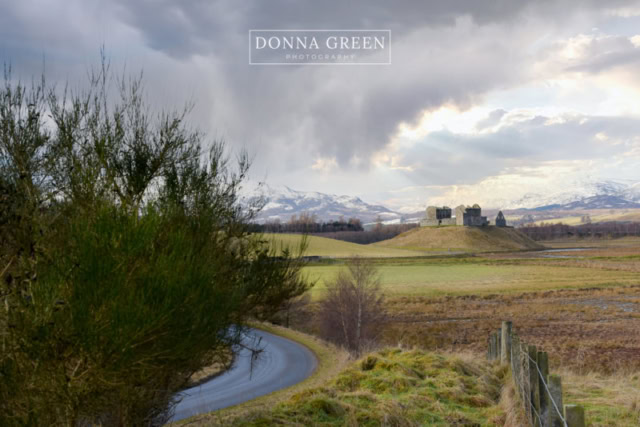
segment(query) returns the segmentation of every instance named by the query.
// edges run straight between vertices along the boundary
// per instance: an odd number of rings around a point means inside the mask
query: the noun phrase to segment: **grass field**
[[[529,343],[549,352],[552,369],[562,373],[567,402],[584,404],[590,426],[640,425],[640,327],[640,237],[609,240],[567,240],[544,243],[556,249],[582,247],[584,251],[530,252],[508,252],[432,257],[376,259],[391,320],[385,328],[383,343],[450,352],[472,352],[483,358],[489,332],[498,328],[502,320],[512,320],[520,336]],[[322,297],[324,285],[342,268],[340,259],[327,263],[310,264],[305,271],[318,283],[312,291],[315,300]]]
[[[317,284],[312,290],[313,299],[295,326],[313,332],[314,302],[322,298],[325,286],[345,265],[341,258],[356,255],[370,257],[379,269],[390,321],[383,326],[382,345],[422,349],[413,351],[385,350],[370,356],[377,361],[371,366],[367,356],[338,374],[338,366],[346,366],[344,356],[336,358],[316,343],[318,353],[324,351],[323,373],[298,386],[260,399],[252,403],[189,420],[198,425],[267,425],[292,422],[301,425],[379,424],[386,421],[400,425],[429,424],[520,425],[508,418],[519,409],[519,402],[505,398],[506,387],[499,402],[498,389],[504,373],[484,362],[487,335],[505,320],[512,320],[519,335],[526,341],[549,353],[551,370],[563,376],[565,403],[579,403],[585,407],[589,426],[640,426],[640,282],[640,238],[584,241],[554,241],[550,246],[560,249],[576,247],[589,248],[583,251],[529,252],[520,251],[473,254],[427,256],[421,251],[410,251],[373,245],[359,245],[312,237],[308,254],[334,258],[309,264],[303,271]],[[293,246],[301,241],[298,235],[278,235],[279,241]],[[467,355],[464,361],[454,355]]]
[[[379,269],[383,291],[390,296],[413,295],[417,296],[470,295],[474,294],[481,295],[500,293],[510,293],[592,287],[609,287],[639,283],[638,274],[634,272],[601,270],[594,270],[586,274],[583,268],[566,266],[555,266],[552,261],[545,265],[522,263],[499,262],[464,260],[439,263],[417,260],[412,263],[381,263]],[[303,270],[316,284],[312,291],[314,297],[320,297],[325,287],[326,282],[332,279],[342,267],[341,265],[311,265]]]
[[[338,240],[315,236],[307,236],[307,242],[308,246],[305,252],[305,256],[318,256],[330,258],[344,258],[356,256],[375,258],[423,256],[425,252],[382,247],[373,245],[362,245]],[[265,238],[270,241],[272,245],[278,248],[287,247],[295,251],[300,246],[303,236],[299,234],[264,234]]]
[[[596,248],[600,249],[611,248],[634,248],[640,252],[640,237],[634,236],[625,237],[614,239],[579,238],[568,238],[556,240],[552,240],[544,241],[545,246],[552,248],[573,248],[577,247],[584,248]]]
[[[632,427],[640,425],[640,375],[636,372],[621,372],[610,375],[605,375],[598,373],[577,373],[566,369],[558,371],[563,380],[563,385],[566,391],[564,398],[574,403],[578,403],[584,406],[589,424],[593,426]]]

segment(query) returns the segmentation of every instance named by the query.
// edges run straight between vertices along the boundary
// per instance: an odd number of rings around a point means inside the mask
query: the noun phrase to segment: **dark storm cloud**
[[[526,64],[530,59],[527,49],[548,31],[563,31],[572,16],[589,13],[596,9],[636,3],[621,1],[536,1],[418,0],[391,2],[387,0],[346,1],[237,0],[149,1],[73,1],[42,4],[1,0],[0,54],[18,63],[18,57],[41,57],[41,51],[61,58],[86,55],[88,43],[96,51],[103,40],[110,52],[132,51],[136,59],[143,52],[152,58],[143,64],[156,92],[169,88],[190,88],[201,111],[200,118],[213,130],[223,134],[229,141],[246,145],[263,163],[286,169],[308,167],[314,157],[335,157],[341,166],[349,165],[354,156],[365,160],[387,144],[401,122],[413,123],[424,111],[452,103],[463,109],[474,104],[488,91],[512,86],[532,78]],[[392,30],[392,65],[371,67],[249,67],[247,59],[248,30],[261,28],[291,29],[298,28],[372,28]],[[491,144],[478,144],[478,149],[495,150]],[[199,72],[184,72],[199,63]]]
[[[286,155],[277,157],[292,167],[300,163],[300,156],[335,157],[341,166],[347,166],[353,157],[366,158],[387,143],[401,122],[413,122],[425,111],[449,102],[465,108],[489,90],[515,84],[531,77],[521,65],[527,58],[526,47],[540,36],[530,22],[541,17],[541,28],[553,21],[561,26],[571,14],[603,6],[599,1],[547,1],[533,2],[508,0],[485,2],[472,0],[436,1],[415,0],[391,3],[385,0],[347,2],[334,0],[330,1],[195,1],[175,2],[166,0],[159,2],[120,2],[117,15],[140,32],[148,46],[181,60],[196,55],[215,57],[225,79],[219,84],[232,91],[232,101],[214,92],[213,111],[231,140],[241,139],[251,145],[258,140],[263,142],[256,150],[266,150],[265,144]],[[248,29],[279,29],[314,28],[387,28],[392,30],[392,65],[387,67],[301,67],[247,67]],[[518,29],[520,23],[532,26],[527,30]],[[607,3],[607,8],[626,2]]]
[[[605,2],[598,0],[542,0],[534,2],[525,0],[503,0],[489,1],[467,0],[409,0],[390,2],[386,0],[362,0],[358,1],[328,0],[321,1],[307,0],[292,1],[288,0],[255,1],[239,0],[187,0],[179,2],[172,0],[146,0],[138,1],[119,0],[121,16],[145,34],[150,46],[180,57],[193,54],[203,54],[209,51],[224,48],[233,32],[244,36],[248,29],[278,29],[369,28],[392,28],[396,34],[401,35],[419,28],[453,26],[460,17],[469,16],[479,25],[514,21],[523,11],[546,14],[550,20],[564,20],[563,14],[594,8],[611,8],[635,3],[627,0],[612,0]]]

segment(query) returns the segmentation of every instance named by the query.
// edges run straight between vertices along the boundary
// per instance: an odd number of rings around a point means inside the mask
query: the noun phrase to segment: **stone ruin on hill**
[[[506,221],[506,219],[503,214],[502,211],[499,211],[495,221],[495,225],[498,227],[505,227],[507,226]]]
[[[461,205],[455,208],[455,216],[452,217],[452,209],[446,206],[441,207],[429,206],[426,210],[426,217],[420,223],[421,226],[436,226],[447,225],[470,226],[475,226],[482,227],[490,224],[486,216],[482,216],[481,212],[481,208],[477,203],[472,206],[467,206]],[[506,227],[506,220],[501,211],[496,218],[496,226],[501,227]]]

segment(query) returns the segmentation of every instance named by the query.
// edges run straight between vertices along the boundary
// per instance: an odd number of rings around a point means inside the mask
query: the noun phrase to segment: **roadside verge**
[[[287,399],[297,393],[306,389],[320,386],[343,370],[350,361],[348,353],[313,336],[286,328],[266,323],[254,323],[249,326],[289,339],[305,346],[314,354],[318,362],[317,368],[311,376],[299,383],[284,389],[279,390],[235,406],[212,412],[198,415],[179,421],[173,425],[188,426],[217,425],[226,424],[225,420],[237,417],[253,411],[269,407]]]

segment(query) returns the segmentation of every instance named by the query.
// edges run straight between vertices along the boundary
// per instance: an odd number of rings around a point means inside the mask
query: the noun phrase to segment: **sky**
[[[196,104],[189,119],[212,139],[224,139],[231,150],[247,149],[254,159],[251,174],[252,183],[263,181],[271,186],[355,196],[402,211],[415,211],[431,204],[479,203],[496,209],[528,194],[560,190],[568,183],[616,179],[640,182],[640,1],[604,0],[529,1],[507,0],[394,1],[230,0],[132,0],[0,0],[0,62],[11,64],[14,78],[27,79],[45,72],[49,81],[81,86],[89,69],[99,64],[102,45],[113,68],[136,74],[143,69],[148,100],[158,109],[179,108],[190,101]],[[390,65],[265,66],[250,65],[247,57],[250,29],[390,29],[392,56]]]

